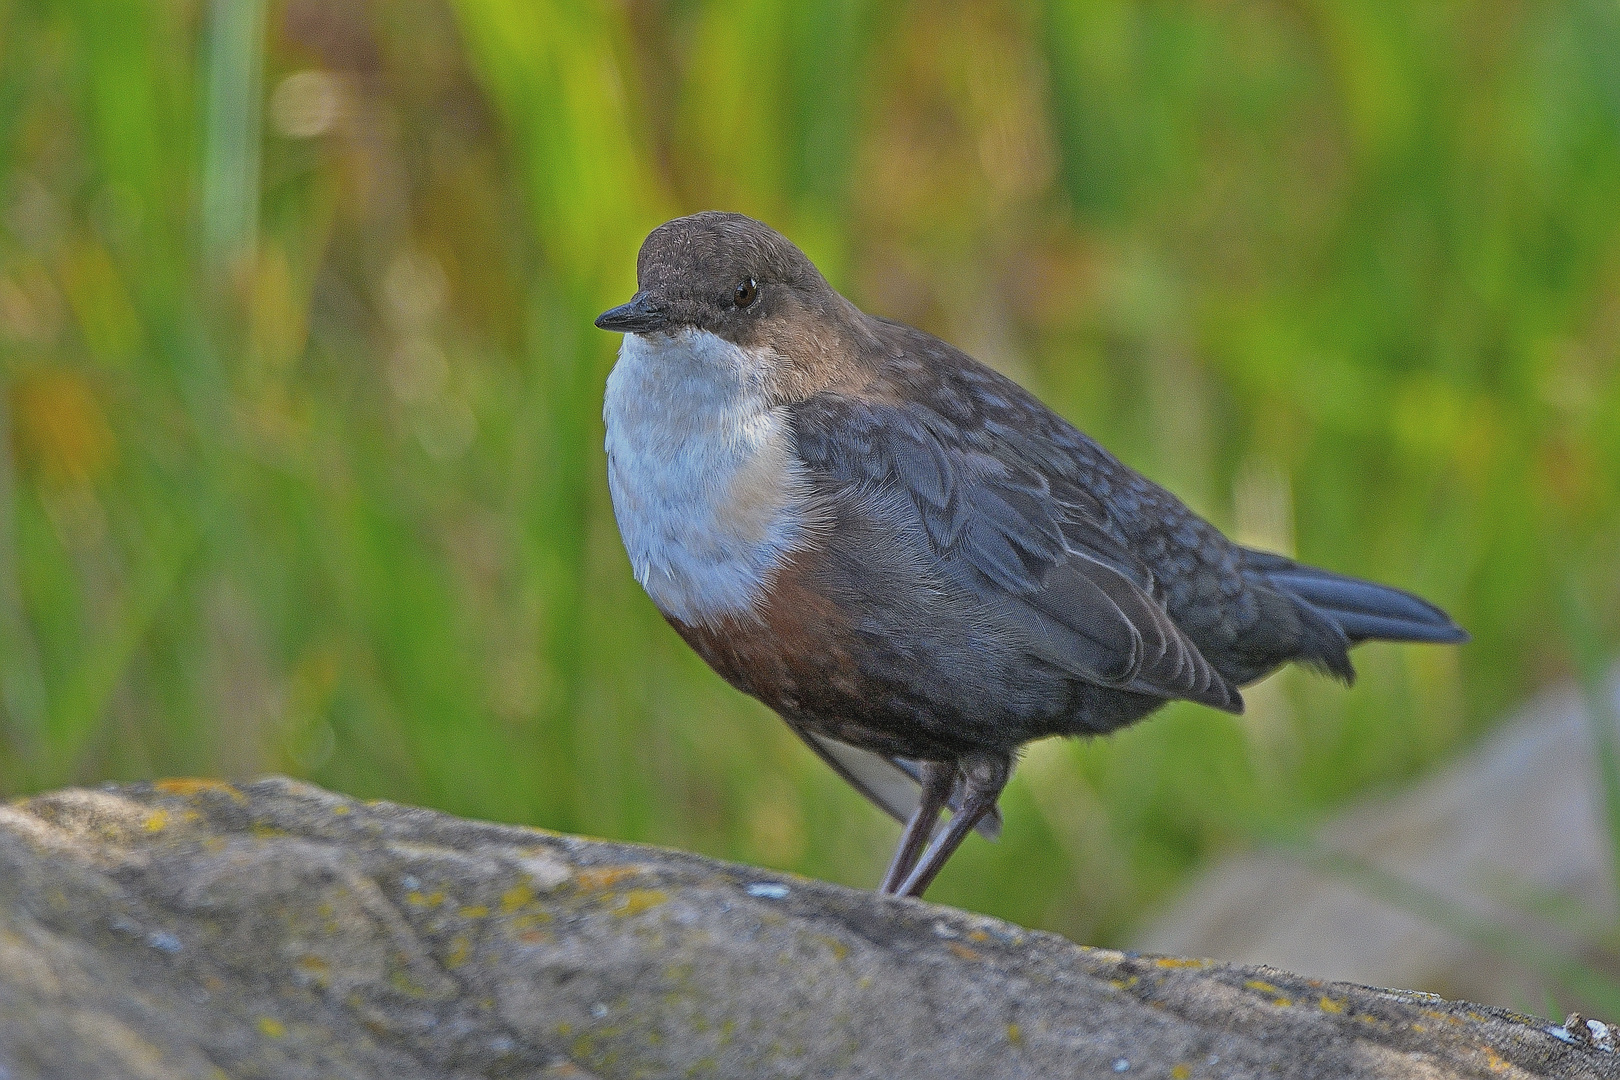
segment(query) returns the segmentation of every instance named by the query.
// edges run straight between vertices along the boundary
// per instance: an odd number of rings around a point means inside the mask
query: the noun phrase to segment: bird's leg
[[[963,757],[958,766],[964,781],[964,791],[960,808],[952,817],[947,827],[934,839],[919,861],[896,891],[898,895],[920,897],[963,840],[985,814],[994,807],[1011,774],[1011,760],[1009,755],[978,750]]]
[[[900,884],[912,870],[934,830],[940,814],[947,804],[955,783],[956,763],[922,762],[923,781],[919,804],[905,825],[891,864],[879,889],[879,894],[894,894]]]

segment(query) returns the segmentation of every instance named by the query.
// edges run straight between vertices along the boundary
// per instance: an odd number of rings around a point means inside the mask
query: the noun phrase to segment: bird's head
[[[601,329],[643,336],[711,335],[735,346],[761,368],[758,373],[788,398],[812,391],[849,363],[865,317],[829,285],[811,261],[794,244],[769,226],[740,214],[710,211],[671,220],[652,231],[643,243],[637,261],[638,292],[626,303],[602,313],[594,322]]]

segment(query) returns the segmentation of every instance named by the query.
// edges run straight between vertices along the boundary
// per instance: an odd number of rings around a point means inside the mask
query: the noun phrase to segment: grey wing
[[[909,820],[920,802],[921,773],[917,764],[907,759],[886,756],[860,749],[791,724],[790,728],[833,770],[867,799],[902,823]],[[976,830],[992,841],[1000,836],[1002,824],[999,808],[994,808],[976,825]],[[949,805],[953,813],[959,809],[961,793],[953,792]]]
[[[1080,679],[1108,687],[1165,698],[1184,698],[1232,712],[1242,712],[1242,696],[1207,661],[1155,596],[1153,576],[1110,527],[1105,508],[1078,484],[1024,459],[1012,442],[992,443],[984,429],[950,423],[921,404],[895,405],[821,394],[800,406],[795,415],[799,454],[809,466],[851,486],[906,490],[941,568],[980,598],[988,612],[1023,632],[1034,655]]]

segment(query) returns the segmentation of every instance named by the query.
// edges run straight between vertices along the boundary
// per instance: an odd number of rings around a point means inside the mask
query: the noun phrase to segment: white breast
[[[748,612],[760,600],[785,555],[806,545],[808,483],[793,448],[792,432],[783,410],[771,408],[762,389],[768,357],[750,352],[706,331],[689,330],[667,335],[627,335],[607,383],[604,405],[609,482],[616,519],[636,577],[662,611],[688,624],[711,623],[721,616]]]

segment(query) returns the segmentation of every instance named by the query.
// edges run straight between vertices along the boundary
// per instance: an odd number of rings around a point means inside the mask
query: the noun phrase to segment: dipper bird
[[[832,769],[905,826],[880,892],[919,897],[970,830],[998,833],[997,802],[1020,746],[1039,737],[1109,733],[1179,698],[1240,714],[1240,688],[1292,660],[1352,682],[1349,647],[1367,640],[1461,643],[1468,635],[1438,608],[1410,594],[1240,546],[1053,412],[1020,386],[930,334],[862,311],[832,288],[800,249],[770,227],[737,213],[706,212],[669,221],[647,236],[637,259],[638,292],[594,324],[626,335],[605,389],[606,452],[613,509],[636,577],[673,628],[730,684],[770,706]]]

